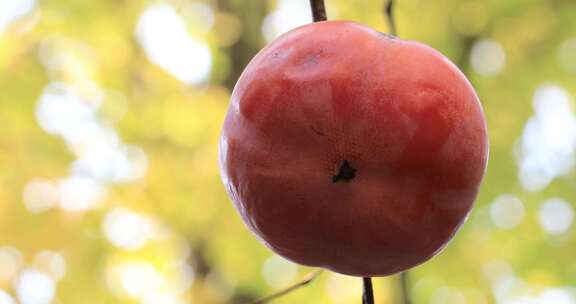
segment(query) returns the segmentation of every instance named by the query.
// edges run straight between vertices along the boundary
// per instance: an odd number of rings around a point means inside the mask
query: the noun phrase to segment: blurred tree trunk
[[[236,15],[240,19],[242,26],[242,34],[240,39],[227,50],[231,63],[231,70],[224,84],[231,90],[232,90],[238,78],[253,56],[261,49],[264,44],[261,28],[263,19],[266,15],[266,9],[267,1],[263,1],[259,0],[255,1],[227,0],[218,0],[218,5],[220,10]]]

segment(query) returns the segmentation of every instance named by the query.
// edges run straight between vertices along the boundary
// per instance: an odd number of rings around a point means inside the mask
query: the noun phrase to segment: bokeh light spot
[[[505,65],[506,61],[506,54],[501,44],[494,40],[483,39],[477,42],[473,45],[470,58],[473,69],[479,74],[486,76],[494,76],[501,72]]]
[[[181,13],[183,17],[189,25],[188,27],[193,29],[201,33],[206,33],[211,30],[214,25],[215,19],[214,12],[213,8],[209,5],[204,3],[198,2],[193,2],[186,5],[181,9]]]
[[[269,14],[264,20],[262,26],[262,31],[265,38],[269,43],[282,34],[297,27],[312,22],[312,16],[309,9],[309,2],[305,0],[278,0],[276,10]]]
[[[146,154],[140,147],[129,145],[121,145],[117,146],[108,144],[104,141],[101,145],[91,145],[72,165],[72,172],[77,175],[88,176],[98,180],[109,182],[120,183],[128,182],[140,179],[145,175],[147,169],[148,161]]]
[[[23,265],[23,259],[22,255],[18,249],[14,247],[8,246],[0,247],[0,282],[5,282],[13,280],[16,276],[20,270]]]
[[[120,291],[124,295],[131,298],[140,299],[146,295],[152,293],[160,287],[164,282],[164,278],[153,265],[147,262],[128,262],[117,265],[112,268],[108,278],[108,283],[114,285],[112,289]]]
[[[80,141],[85,133],[81,132],[92,127],[95,119],[95,114],[98,104],[95,104],[88,100],[81,98],[73,92],[71,88],[61,83],[56,82],[48,85],[44,90],[40,98],[36,111],[37,120],[42,128],[48,133],[62,136],[65,140],[73,142]],[[99,100],[101,97],[92,96]]]
[[[45,273],[50,275],[53,279],[57,281],[61,279],[64,275],[66,271],[66,262],[64,258],[61,253],[50,251],[42,251],[35,255],[34,264],[34,268],[39,270]]]
[[[17,296],[21,304],[48,304],[52,302],[54,296],[56,284],[54,280],[48,275],[39,271],[31,269],[25,269],[20,275],[15,285]]]
[[[165,4],[157,4],[147,8],[142,14],[139,19],[136,30],[136,36],[139,42],[144,49],[146,54],[151,62],[161,67],[180,80],[187,84],[199,84],[204,82],[209,78],[212,67],[212,55],[210,50],[206,44],[191,38],[188,33],[184,22],[172,6]]]
[[[506,261],[498,260],[492,260],[482,265],[482,271],[483,275],[491,281],[495,281],[502,277],[508,277],[513,276],[513,271],[510,265]]]
[[[504,229],[510,229],[515,227],[521,223],[524,217],[525,213],[525,209],[524,205],[521,200],[517,197],[513,195],[507,194],[503,194],[505,195],[498,196],[492,203],[490,207],[490,212],[491,218],[494,224],[498,227]]]
[[[545,290],[537,299],[536,304],[552,304],[550,303],[559,304],[575,304],[576,302],[574,297],[571,292],[565,289],[561,288],[551,288]]]
[[[58,188],[56,183],[48,180],[38,179],[34,179],[27,184],[25,188],[23,196],[25,205],[28,211],[35,213],[41,213],[51,209],[57,205],[58,199]]]
[[[262,270],[262,274],[265,280],[271,287],[278,288],[285,287],[295,279],[298,273],[297,266],[293,263],[279,256],[275,255],[267,259],[263,266]]]
[[[36,4],[36,0],[2,0],[0,3],[0,36],[7,26],[14,21],[32,11]]]
[[[527,122],[517,150],[517,160],[519,164],[519,178],[522,186],[528,191],[538,191],[544,189],[556,178],[570,172],[574,166],[576,160],[575,156],[576,144],[576,118],[571,107],[569,94],[561,87],[553,84],[543,84],[535,91],[533,103],[535,114]]]
[[[361,294],[362,290],[362,282],[355,277],[341,275],[336,273],[332,273],[328,278],[326,288],[329,295],[333,303],[350,303],[357,299],[359,294]]]
[[[60,205],[61,208],[72,212],[79,212],[89,210],[96,208],[107,195],[107,191],[105,187],[93,179],[81,177],[70,177],[61,181],[59,185]]]
[[[540,206],[539,213],[539,221],[543,230],[551,234],[561,234],[567,231],[572,225],[574,217],[574,212],[572,206],[567,202],[558,198],[553,198],[546,201]]]
[[[1,289],[0,290],[0,304],[16,304],[16,302],[14,298],[8,293],[5,291]]]
[[[113,244],[123,249],[132,250],[138,249],[144,246],[152,234],[153,227],[150,219],[126,209],[118,208],[109,212],[106,216],[104,222],[104,232],[107,239]]]

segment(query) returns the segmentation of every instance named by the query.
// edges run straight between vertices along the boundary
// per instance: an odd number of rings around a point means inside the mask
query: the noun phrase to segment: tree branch
[[[394,11],[394,0],[387,0],[385,4],[384,10],[386,15],[389,27],[390,32],[393,36],[397,36],[396,23],[395,24]]]
[[[402,303],[405,304],[410,304],[412,303],[410,294],[409,285],[408,273],[407,271],[400,273],[400,281],[402,296]]]
[[[322,270],[318,270],[307,275],[299,282],[289,287],[267,296],[250,303],[251,304],[264,304],[298,289],[309,284],[317,278],[321,274]]]
[[[373,291],[372,282],[370,277],[364,277],[363,280],[363,291],[362,304],[374,304],[374,296]]]
[[[327,20],[327,16],[325,6],[324,0],[310,0],[310,4],[313,16],[314,23],[315,22],[325,21]]]

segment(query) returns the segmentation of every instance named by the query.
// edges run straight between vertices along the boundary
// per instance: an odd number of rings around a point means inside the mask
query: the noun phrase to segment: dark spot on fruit
[[[319,136],[323,136],[321,137],[325,136],[325,133],[322,132],[317,129],[313,126],[310,126],[311,130],[316,134]]]
[[[349,160],[344,160],[339,169],[338,174],[333,176],[332,179],[333,183],[335,183],[339,181],[348,182],[356,177],[356,175],[357,169],[351,166],[351,164],[347,161]]]
[[[288,51],[282,50],[284,51],[277,51],[272,54],[272,57],[275,59],[282,59],[286,58],[289,54],[289,51]]]

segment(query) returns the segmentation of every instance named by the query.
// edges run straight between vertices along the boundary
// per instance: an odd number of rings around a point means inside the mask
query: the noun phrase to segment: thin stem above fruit
[[[327,20],[327,16],[325,6],[324,0],[310,0],[310,3],[314,22],[326,21]]]
[[[384,8],[388,23],[390,32],[391,35],[396,36],[397,36],[397,30],[394,15],[394,0],[388,0],[385,4],[385,8]]]

